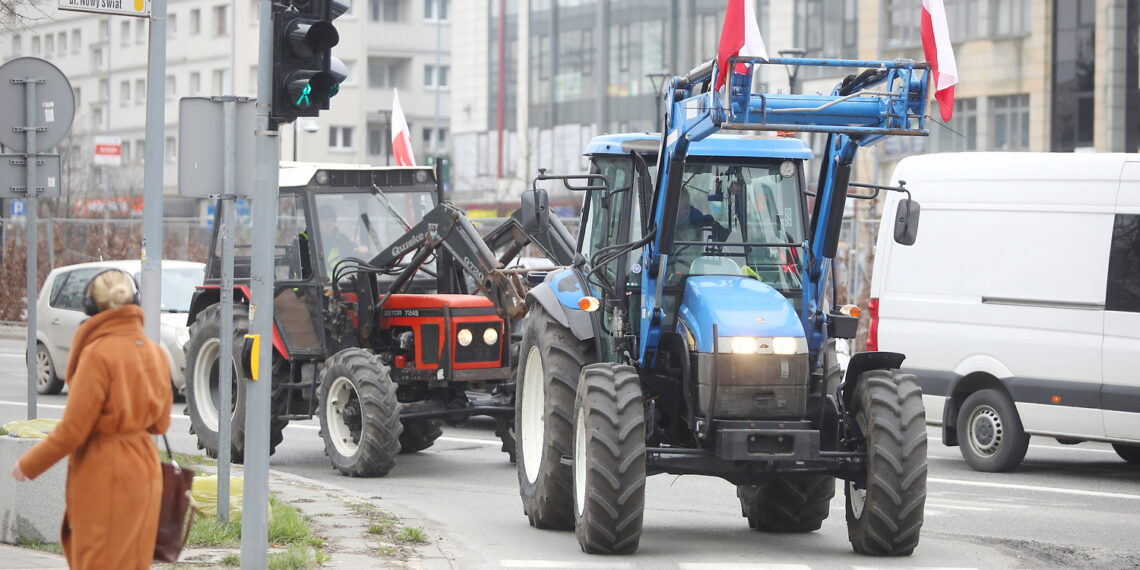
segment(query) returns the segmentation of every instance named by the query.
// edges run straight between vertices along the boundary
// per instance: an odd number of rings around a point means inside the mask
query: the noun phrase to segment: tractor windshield
[[[691,157],[686,164],[678,206],[671,282],[677,283],[686,275],[726,274],[751,276],[783,291],[799,290],[801,286],[799,275],[801,253],[800,246],[804,241],[804,205],[798,168],[794,161],[748,162],[728,162]]]
[[[414,224],[435,206],[432,193],[426,192],[392,192],[381,195],[370,193],[320,193],[315,196],[317,225],[319,229],[317,240],[327,267],[330,271],[338,260],[350,257],[369,259],[404,235],[409,225]]]

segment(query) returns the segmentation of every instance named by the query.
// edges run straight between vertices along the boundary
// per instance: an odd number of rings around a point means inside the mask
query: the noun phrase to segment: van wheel
[[[1022,462],[1027,450],[1029,437],[1024,431],[1015,407],[1004,393],[995,389],[985,389],[971,394],[964,402],[958,414],[957,437],[965,461],[975,470],[986,472],[1005,472],[1015,468]]]
[[[1113,448],[1120,457],[1129,463],[1135,464],[1140,463],[1140,446],[1136,445],[1116,444],[1112,444]]]

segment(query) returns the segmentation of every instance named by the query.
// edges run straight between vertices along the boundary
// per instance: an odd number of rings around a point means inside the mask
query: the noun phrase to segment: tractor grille
[[[440,326],[433,324],[425,324],[420,326],[420,333],[418,341],[420,345],[420,350],[424,364],[439,364],[440,342]]]
[[[471,344],[465,347],[455,344],[455,364],[496,361],[500,361],[501,357],[502,328],[500,322],[496,321],[482,322],[464,323],[459,327],[471,329],[473,336],[473,340]],[[484,330],[489,328],[494,328],[501,334],[498,341],[490,345],[485,344],[482,337]]]
[[[716,361],[715,372],[717,379],[716,405],[714,416],[723,419],[778,419],[801,418],[806,412],[808,381],[808,355],[757,355],[719,354]],[[699,413],[706,414],[709,407],[713,369],[713,354],[696,354],[695,369],[699,394]]]

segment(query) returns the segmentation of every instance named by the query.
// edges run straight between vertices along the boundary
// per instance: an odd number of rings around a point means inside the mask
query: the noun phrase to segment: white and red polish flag
[[[924,54],[933,69],[932,76],[935,83],[935,97],[939,104],[942,120],[949,121],[953,115],[954,105],[954,87],[958,82],[958,71],[949,33],[946,13],[943,0],[922,0],[921,37]]]
[[[392,150],[397,166],[416,166],[409,128],[398,98],[398,94],[394,89],[394,96],[392,110]]]
[[[727,61],[730,57],[739,56],[759,57],[767,60],[769,56],[758,26],[755,11],[754,0],[728,0],[717,56],[718,76],[714,90],[719,90],[728,76]],[[744,73],[744,69],[737,69],[739,73]]]

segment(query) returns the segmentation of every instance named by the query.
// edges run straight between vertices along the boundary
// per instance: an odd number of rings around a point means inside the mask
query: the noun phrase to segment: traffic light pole
[[[241,548],[241,569],[261,570],[267,567],[268,537],[267,533],[269,436],[272,341],[274,258],[273,243],[277,221],[276,199],[278,186],[279,142],[276,123],[270,119],[273,96],[273,69],[274,33],[271,0],[259,0],[259,62],[257,78],[258,96],[256,105],[255,168],[252,207],[251,282],[250,331],[262,339],[255,357],[260,364],[261,380],[243,382],[246,395],[245,473]]]

